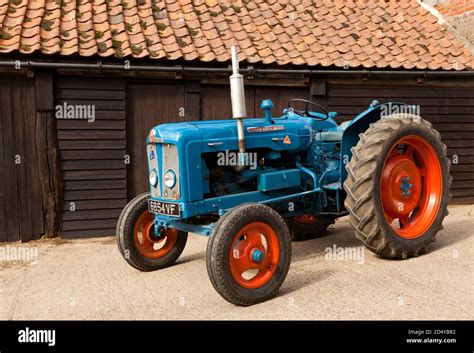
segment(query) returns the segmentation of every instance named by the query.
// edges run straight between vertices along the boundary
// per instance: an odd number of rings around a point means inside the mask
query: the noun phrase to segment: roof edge
[[[67,69],[78,70],[83,69],[105,71],[118,71],[129,72],[133,71],[152,72],[168,72],[181,74],[188,73],[217,73],[228,74],[232,72],[232,68],[228,66],[215,67],[203,66],[169,65],[141,65],[131,64],[127,66],[122,64],[104,63],[100,60],[93,63],[66,62],[62,61],[48,62],[29,60],[25,61],[15,60],[0,60],[0,68],[10,68],[15,70],[24,69]],[[474,76],[474,70],[392,70],[383,69],[379,70],[375,69],[325,69],[303,68],[299,69],[291,68],[283,68],[279,69],[271,68],[256,68],[252,66],[247,66],[240,69],[241,72],[252,76],[258,74],[292,74],[315,75],[329,74],[346,75],[415,75],[428,76],[461,75]]]

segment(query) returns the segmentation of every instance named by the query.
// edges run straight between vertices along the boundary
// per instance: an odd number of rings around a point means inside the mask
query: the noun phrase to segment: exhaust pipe
[[[246,117],[246,112],[245,97],[243,77],[239,72],[239,63],[237,51],[237,46],[231,46],[232,70],[232,74],[229,79],[230,79],[232,110],[233,118],[237,120],[237,125],[238,143],[239,153],[238,164],[235,168],[236,171],[242,171],[245,167],[246,161],[243,119]]]

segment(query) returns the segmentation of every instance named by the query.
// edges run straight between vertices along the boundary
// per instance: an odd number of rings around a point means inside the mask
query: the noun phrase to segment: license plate
[[[180,216],[180,212],[179,205],[176,203],[171,203],[158,201],[150,200],[148,202],[148,208],[150,212],[154,213],[161,214],[178,217]]]

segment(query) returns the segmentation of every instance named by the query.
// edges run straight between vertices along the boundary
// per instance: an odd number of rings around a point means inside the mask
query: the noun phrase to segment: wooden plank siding
[[[36,113],[35,86],[35,80],[22,76],[0,76],[0,241],[26,241],[40,238],[44,232],[42,195],[40,182],[37,177],[38,165],[35,144],[35,117]]]
[[[62,237],[67,238],[114,235],[116,222],[121,211],[126,204],[127,184],[127,166],[125,158],[126,154],[125,83],[123,79],[68,77],[57,78],[56,87],[56,106],[65,104],[72,105],[93,105],[95,109],[95,119],[92,123],[82,119],[57,119],[58,142],[60,153],[60,164],[63,187],[62,222]]]
[[[245,86],[246,106],[246,110],[248,118],[263,117],[263,112],[260,106],[262,99],[272,99],[274,106],[271,113],[275,116],[281,116],[283,113],[283,109],[287,107],[287,100],[294,98],[308,98],[308,88],[304,87],[277,87],[255,86]],[[209,120],[232,119],[232,112],[229,86],[223,86],[207,85],[201,87],[201,120]]]
[[[328,80],[326,102],[328,109],[339,112],[337,119],[340,122],[350,119],[367,107],[371,100],[376,99],[380,102],[399,101],[420,106],[420,113],[423,118],[433,123],[434,127],[441,133],[442,139],[448,148],[448,156],[453,162],[453,156],[457,154],[458,164],[452,164],[451,173],[453,180],[451,191],[453,196],[452,203],[474,203],[474,190],[472,186],[474,182],[474,84],[469,85],[461,84],[446,84],[442,85],[436,84],[401,84],[393,83],[379,84],[368,82],[357,82]]]

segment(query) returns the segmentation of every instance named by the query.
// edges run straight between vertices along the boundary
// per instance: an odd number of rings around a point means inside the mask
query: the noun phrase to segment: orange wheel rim
[[[238,285],[244,288],[251,289],[255,289],[263,286],[273,277],[279,262],[280,251],[278,238],[272,227],[265,223],[261,222],[252,222],[240,229],[235,236],[233,240],[229,255],[229,260],[231,275]]]
[[[160,258],[168,254],[173,248],[177,240],[178,232],[176,229],[164,229],[159,236],[154,236],[154,227],[153,216],[150,212],[146,210],[139,217],[134,226],[134,240],[136,247],[140,254],[147,258],[154,259]]]
[[[442,175],[441,166],[436,152],[431,144],[421,136],[409,135],[397,141],[388,154],[384,163],[381,179],[381,201],[385,218],[397,235],[406,239],[416,239],[429,229],[438,214],[442,196]]]

